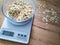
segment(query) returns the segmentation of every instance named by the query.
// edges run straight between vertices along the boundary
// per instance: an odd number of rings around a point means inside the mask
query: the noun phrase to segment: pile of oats
[[[48,3],[46,1],[40,0],[40,4],[39,8],[40,8],[39,14],[40,14],[44,15],[42,17],[42,21],[46,23],[51,23],[49,22],[56,23],[57,23],[57,17],[58,19],[57,13],[55,9],[51,7],[49,7]]]
[[[33,6],[25,2],[27,1],[24,0],[17,0],[13,2],[11,2],[13,3],[9,5],[8,11],[7,11],[9,16],[15,19],[17,22],[28,19],[32,14],[33,10]]]
[[[45,9],[42,13],[45,15],[42,19],[42,21],[48,23],[49,22],[56,23],[57,21],[57,12],[52,8],[48,9]]]

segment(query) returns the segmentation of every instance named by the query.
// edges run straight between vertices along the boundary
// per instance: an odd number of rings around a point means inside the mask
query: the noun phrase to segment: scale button
[[[17,35],[20,36],[20,34]]]
[[[24,37],[27,37],[25,34]]]
[[[23,34],[20,35],[23,37]]]

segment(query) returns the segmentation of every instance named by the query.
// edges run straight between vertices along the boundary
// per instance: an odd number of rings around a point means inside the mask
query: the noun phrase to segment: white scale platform
[[[28,44],[29,43],[30,33],[31,33],[32,21],[34,19],[30,20],[30,22],[24,25],[19,25],[21,26],[17,25],[15,25],[11,24],[5,17],[5,19],[2,25],[0,32],[0,39],[2,39],[12,41],[21,43]]]

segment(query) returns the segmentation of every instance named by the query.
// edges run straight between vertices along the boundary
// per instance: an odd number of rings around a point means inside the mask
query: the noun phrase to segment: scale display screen
[[[3,33],[1,34],[8,36],[13,36],[14,34],[14,32],[7,31],[3,31]]]

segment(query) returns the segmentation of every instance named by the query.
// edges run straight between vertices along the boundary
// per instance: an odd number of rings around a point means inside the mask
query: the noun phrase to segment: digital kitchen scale
[[[29,19],[21,21],[22,22],[17,22],[12,18],[9,16],[7,12],[6,12],[10,3],[15,1],[17,0],[3,0],[2,8],[2,12],[5,17],[5,18],[0,30],[0,39],[9,40],[10,41],[22,43],[27,44],[29,43],[30,36],[32,25],[33,20],[36,10],[36,5],[34,0],[26,0],[24,1],[28,4],[31,4],[33,7],[33,11],[31,15],[33,15],[29,17]],[[6,4],[6,2],[7,2],[7,3]]]
[[[12,41],[21,43],[28,44],[29,42],[30,35],[32,24],[33,18],[29,21],[30,22],[24,25],[14,25],[11,23],[5,18],[5,19],[2,25],[0,32],[0,39],[2,39]]]

